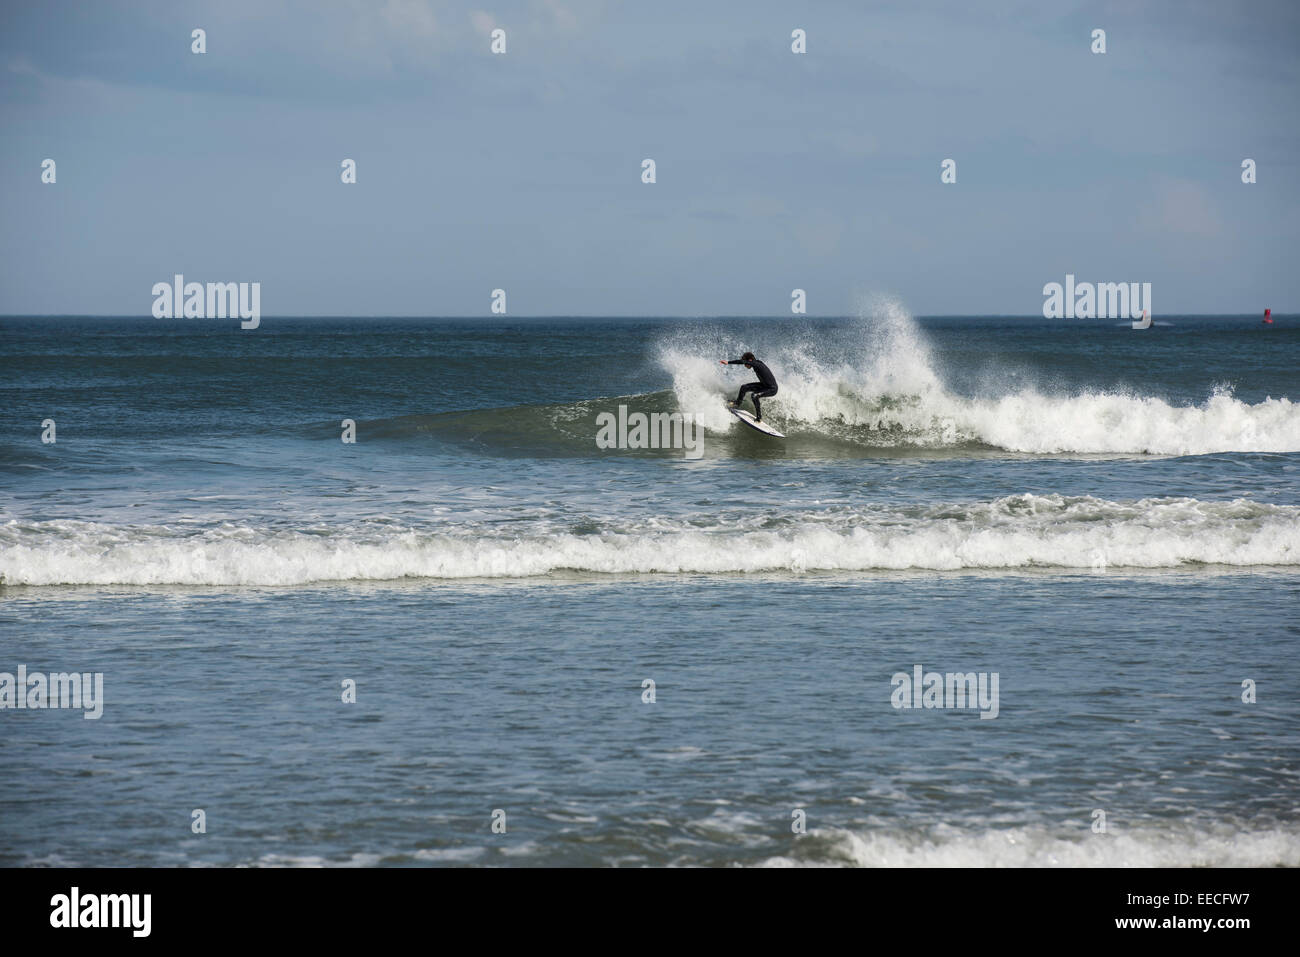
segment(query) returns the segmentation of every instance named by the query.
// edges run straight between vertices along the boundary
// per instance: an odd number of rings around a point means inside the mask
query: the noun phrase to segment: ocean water
[[[843,319],[265,319],[255,332],[226,321],[89,318],[0,319],[0,671],[103,673],[102,717],[89,721],[76,709],[0,709],[0,865],[1300,865],[1300,336],[1295,319],[1169,317],[1142,333],[1107,321],[980,317],[918,320],[885,299]],[[598,448],[596,437],[623,413],[687,413],[700,428],[693,448]],[[899,708],[899,685],[916,670],[997,677],[995,705]],[[770,364],[782,388],[763,408],[784,442],[747,430],[722,405],[752,375],[717,363],[750,348]]]

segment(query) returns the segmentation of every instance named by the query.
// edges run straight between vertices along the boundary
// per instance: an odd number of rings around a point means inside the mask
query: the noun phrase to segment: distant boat
[[[1273,324],[1273,321],[1271,317],[1271,308],[1266,308],[1262,324]]]
[[[1147,329],[1151,327],[1152,321],[1149,315],[1149,310],[1143,309],[1142,318],[1131,323],[1131,328],[1136,330],[1141,329]]]

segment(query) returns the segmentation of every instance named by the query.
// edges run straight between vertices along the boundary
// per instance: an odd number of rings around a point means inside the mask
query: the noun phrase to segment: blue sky
[[[486,315],[492,288],[505,288],[511,315],[787,315],[792,288],[806,289],[812,315],[851,313],[861,293],[894,294],[915,314],[1038,314],[1048,281],[1152,282],[1155,313],[1300,312],[1300,123],[1300,5],[1292,2],[1110,2],[631,3],[590,0],[273,2],[5,2],[0,23],[0,314],[149,314],[152,285],[182,272],[189,281],[261,281],[264,315]],[[489,52],[492,28],[506,29],[508,53]],[[342,159],[357,160],[358,184],[340,183]],[[808,54],[790,53],[790,32],[807,30]],[[190,53],[190,31],[206,29],[207,54]],[[58,183],[41,184],[41,160],[56,160]],[[1106,30],[1107,54],[1090,53],[1092,29]],[[656,160],[658,183],[641,183],[641,160]],[[1242,184],[1240,162],[1257,161],[1258,183]],[[943,159],[957,161],[957,183],[939,182]]]

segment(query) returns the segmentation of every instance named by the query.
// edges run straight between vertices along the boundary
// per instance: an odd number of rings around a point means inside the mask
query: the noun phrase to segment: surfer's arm
[[[744,364],[745,360],[741,359],[734,360],[719,360],[721,364],[727,365],[740,364]]]

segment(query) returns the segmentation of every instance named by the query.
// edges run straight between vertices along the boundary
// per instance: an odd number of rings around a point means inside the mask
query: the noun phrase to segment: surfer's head
[[[742,356],[741,359],[747,363],[753,362],[755,359],[754,353],[746,351]]]

